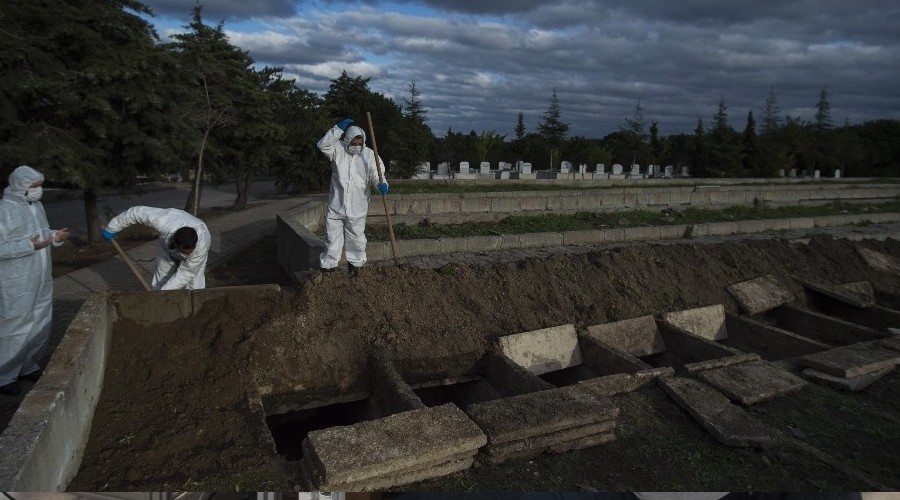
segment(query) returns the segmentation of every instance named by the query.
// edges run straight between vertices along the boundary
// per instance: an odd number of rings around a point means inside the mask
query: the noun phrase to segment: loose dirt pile
[[[641,244],[488,266],[449,265],[435,270],[406,267],[365,267],[356,278],[335,272],[296,290],[239,301],[221,300],[205,308],[188,322],[146,328],[127,321],[118,322],[103,389],[81,470],[69,487],[71,491],[293,490],[298,467],[275,452],[268,436],[258,431],[264,417],[258,400],[320,386],[323,379],[336,381],[334,389],[344,392],[365,391],[364,367],[370,352],[379,349],[395,354],[403,378],[411,383],[440,373],[449,377],[467,372],[497,336],[570,323],[581,329],[594,324],[719,303],[732,313],[739,310],[725,286],[772,273],[802,298],[804,292],[792,277],[829,284],[869,280],[878,291],[900,296],[900,277],[871,269],[854,249],[859,244],[900,259],[900,241],[852,241],[815,236],[808,244],[776,240],[739,240],[720,243]],[[807,457],[784,451],[777,453],[731,449],[714,442],[656,388],[619,399],[625,421],[614,445],[494,467],[483,466],[439,481],[414,485],[422,489],[588,490],[755,489],[861,489],[870,486]],[[872,388],[873,393],[898,401],[897,376],[892,376]],[[887,418],[900,418],[900,407],[866,402]],[[659,455],[666,448],[671,453],[697,453],[701,475],[688,458]],[[900,434],[878,435],[887,449],[897,450]],[[893,457],[893,472],[881,481],[899,483],[900,459]],[[715,469],[728,466],[733,459],[747,479]],[[831,390],[815,387],[810,394]]]

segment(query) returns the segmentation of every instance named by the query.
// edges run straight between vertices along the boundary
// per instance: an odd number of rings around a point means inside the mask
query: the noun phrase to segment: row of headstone
[[[800,170],[799,175],[796,168],[793,168],[788,171],[788,178],[804,178],[808,177],[807,170]],[[817,179],[821,178],[821,171],[817,169],[813,170],[812,178]],[[836,168],[832,176],[835,178],[841,178],[841,170]],[[779,170],[779,177],[784,177],[785,173],[783,169]]]
[[[645,175],[641,173],[640,165],[634,164],[626,175],[623,167],[620,163],[612,166],[611,174],[615,176],[624,175],[632,178],[651,177],[659,177],[672,178],[674,174],[674,166],[668,165],[664,169],[658,165],[648,165]],[[499,161],[496,170],[492,169],[490,162],[480,162],[478,173],[485,174],[514,170],[514,165],[507,162]],[[420,162],[417,166],[416,172],[413,178],[418,179],[430,179],[431,173],[431,162]],[[522,174],[528,175],[533,173],[533,168],[530,162],[517,161],[515,165],[515,170]],[[450,166],[448,162],[442,162],[438,164],[436,174],[440,176],[448,176],[450,172]],[[561,161],[560,168],[560,173],[574,173],[574,165],[568,161]],[[469,162],[460,162],[458,173],[475,173],[469,167]],[[595,165],[595,173],[602,175],[607,174],[606,167],[602,162]],[[578,174],[587,174],[588,165],[583,163],[578,165]],[[682,176],[689,176],[688,167],[684,166],[680,168]],[[790,177],[796,177],[796,169],[791,169]],[[840,170],[835,170],[835,178],[840,177]],[[396,166],[396,161],[391,161],[391,166]],[[820,171],[816,170],[815,175],[817,179]],[[780,174],[784,176],[783,169]]]

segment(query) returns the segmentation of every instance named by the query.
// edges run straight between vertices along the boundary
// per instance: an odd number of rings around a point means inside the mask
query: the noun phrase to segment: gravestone
[[[789,170],[789,178],[796,178],[797,176],[797,172],[795,168],[793,168]]]
[[[778,173],[778,177],[785,177],[785,170],[783,169],[779,169]]]
[[[480,165],[480,173],[485,174],[489,174],[490,172],[490,162],[481,162]]]
[[[580,164],[579,165],[579,174],[585,174],[587,171],[587,165],[583,163],[582,163]]]
[[[688,176],[689,174],[689,169],[687,166],[683,166],[682,168],[681,166],[681,175],[684,176]]]
[[[510,171],[506,170],[502,170],[504,171],[500,171],[500,179],[510,179]]]
[[[819,179],[821,174],[820,171],[821,170],[815,169],[813,173],[813,178],[815,179]]]
[[[673,176],[673,167],[674,166],[670,165],[665,167],[664,176],[666,178],[672,178]]]
[[[621,175],[623,172],[623,166],[620,164],[614,164],[612,168],[612,174],[617,175]]]
[[[560,165],[560,172],[563,173],[570,173],[572,169],[572,163],[568,161],[562,161]]]
[[[605,173],[605,164],[601,163],[598,163],[596,166],[596,173],[603,174]]]
[[[438,164],[437,170],[437,174],[440,175],[445,175],[449,174],[449,164],[446,162],[442,162]]]
[[[531,174],[532,172],[532,164],[529,162],[522,162],[520,168],[520,173],[525,174]]]
[[[638,164],[632,164],[631,169],[629,177],[634,177],[636,178],[641,176],[640,171],[640,165]]]
[[[467,162],[460,162],[459,165],[459,172],[462,173],[469,173],[469,163]]]
[[[841,171],[840,169],[836,169],[834,172],[834,178],[840,178],[841,176]]]

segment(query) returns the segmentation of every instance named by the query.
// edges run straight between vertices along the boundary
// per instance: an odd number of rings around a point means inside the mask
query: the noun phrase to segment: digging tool
[[[382,197],[391,243],[392,252],[395,263],[395,265],[399,265],[397,246],[392,226],[391,218],[386,199],[386,194],[382,193]],[[379,155],[378,156],[377,142],[375,136],[370,112],[366,112],[369,130],[369,135],[371,138],[372,145],[375,155],[377,168],[379,179],[379,183],[383,183],[382,167]]]
[[[147,283],[145,278],[141,272],[125,252],[115,239],[113,239],[108,241],[110,241],[129,267],[135,276],[141,284],[146,291],[152,291],[151,287]]]

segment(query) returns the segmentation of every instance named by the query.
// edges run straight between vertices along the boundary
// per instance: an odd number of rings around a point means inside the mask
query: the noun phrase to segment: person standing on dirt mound
[[[205,288],[205,273],[211,241],[210,233],[203,221],[182,210],[171,208],[166,209],[144,206],[135,206],[114,217],[102,231],[104,239],[111,240],[117,237],[117,233],[134,224],[141,224],[152,228],[159,232],[159,244],[157,252],[157,267],[152,279],[151,286],[154,290],[173,290],[182,289],[195,290]]]
[[[53,283],[50,245],[59,246],[70,237],[67,228],[51,231],[41,201],[44,175],[29,166],[20,166],[11,173],[0,204],[0,394],[13,395],[20,393],[19,378],[36,382],[43,372],[38,362],[43,355],[51,332],[53,297]]]
[[[383,166],[379,177],[379,167],[385,165],[372,149],[365,146],[366,135],[362,128],[354,125],[352,119],[347,118],[335,125],[318,141],[317,146],[331,161],[331,180],[325,222],[325,251],[320,254],[320,267],[323,272],[335,272],[343,250],[352,276],[367,262],[366,251],[365,223],[371,194],[370,186],[385,195],[388,191],[388,182],[378,182],[384,176]]]

